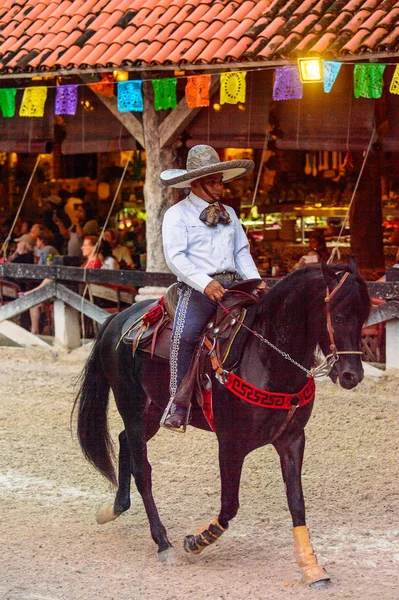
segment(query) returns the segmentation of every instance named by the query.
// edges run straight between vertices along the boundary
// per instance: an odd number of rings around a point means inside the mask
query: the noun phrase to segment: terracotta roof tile
[[[364,42],[364,43],[359,46],[360,51],[361,50],[369,51],[378,45],[386,36],[387,31],[383,28],[378,28],[369,35]]]
[[[226,58],[226,56],[229,57],[229,53],[236,47],[237,44],[235,39],[230,38],[225,41],[215,53],[214,51],[214,60],[223,62]]]
[[[143,25],[137,30],[136,31],[129,40],[129,42],[134,44],[135,45],[139,44],[143,39],[147,39],[148,32],[150,31],[150,27]]]
[[[197,61],[207,63],[212,61],[216,52],[220,48],[222,44],[221,40],[217,39],[213,39],[197,57]]]
[[[186,40],[181,41],[176,47],[170,54],[169,59],[170,63],[175,64],[179,64],[182,60],[182,56],[184,56],[188,50],[192,47],[192,42]],[[205,47],[207,41],[201,40],[201,41]]]
[[[388,35],[378,44],[377,49],[379,51],[384,51],[386,52],[398,50],[399,46],[399,25],[393,29],[389,35]]]
[[[129,53],[133,51],[135,47],[134,44],[126,43],[121,48],[118,44],[114,43],[108,49],[106,53],[105,52],[100,63],[104,66],[112,65],[113,66],[121,66],[126,57]]]
[[[311,48],[312,53],[317,54],[321,56],[328,52],[329,47],[334,43],[337,37],[335,33],[325,33]],[[333,54],[337,54],[335,51]]]
[[[163,48],[163,44],[160,42],[155,41],[148,45],[148,46],[145,51],[141,53],[139,57],[136,58],[136,60],[139,60],[145,63],[152,63],[153,60],[155,55]]]
[[[157,64],[162,64],[170,62],[170,55],[172,51],[176,48],[178,42],[174,40],[170,40],[165,44],[163,45],[158,53],[154,55],[152,59],[152,63]]]
[[[149,45],[148,42],[141,42],[137,45],[134,45],[133,47],[125,57],[123,61],[124,62],[129,63],[131,64],[140,59],[141,55],[145,52]]]
[[[368,32],[362,28],[351,38],[349,42],[344,45],[341,50],[342,53],[347,53],[354,54],[363,43],[368,36]]]
[[[193,43],[197,38],[201,36],[204,31],[209,27],[208,23],[204,21],[201,21],[195,25],[190,31],[189,29],[189,33],[183,36],[182,37],[182,38],[190,40],[190,43]],[[219,26],[220,28],[220,23]]]
[[[176,65],[209,63],[288,60],[305,53],[338,58],[345,54],[363,55],[367,58],[373,53],[386,51],[395,53],[399,51],[399,1],[389,0],[146,0],[0,0],[0,71],[26,71],[76,67],[92,69],[101,66],[148,65]]]
[[[11,35],[0,46],[1,52],[3,54],[8,51],[12,48],[14,48],[18,42],[17,38],[15,36]]]
[[[129,25],[125,30],[120,27],[115,27],[110,30],[111,31],[105,32],[101,29],[99,33],[102,35],[102,41],[106,43],[109,47],[112,43],[117,41],[119,44],[123,44],[131,39],[135,32],[135,28]]]
[[[192,62],[196,62],[198,56],[207,45],[208,44],[207,40],[199,39],[193,43],[184,53],[181,57],[181,61],[189,63]],[[179,46],[178,48],[175,50],[178,50]]]
[[[241,39],[243,35],[247,34],[253,24],[253,20],[251,19],[245,19],[235,27],[227,37],[233,38],[236,42],[240,40]]]
[[[252,43],[252,39],[248,37],[242,37],[238,43],[235,43],[234,47],[228,52],[227,51],[226,55],[229,60],[233,59],[234,60],[238,60],[247,50]]]
[[[203,32],[194,38],[191,31],[191,35],[186,37],[192,42],[197,38],[201,38],[205,40],[210,41],[213,39],[218,39],[218,34],[223,25],[223,23],[218,20],[213,20]]]
[[[103,64],[102,63],[102,59],[104,55],[108,48],[108,45],[104,43],[100,43],[92,47],[91,51],[89,53],[89,46],[86,50],[86,46],[83,47],[79,53],[75,56],[74,60],[77,62],[85,64],[85,65],[94,66],[99,63]]]
[[[192,26],[188,23],[184,23],[181,27],[181,31],[179,32],[180,27],[177,27],[175,23],[171,22],[157,34],[157,40],[164,44],[166,44],[172,38],[177,44],[184,36],[184,31],[190,31]]]

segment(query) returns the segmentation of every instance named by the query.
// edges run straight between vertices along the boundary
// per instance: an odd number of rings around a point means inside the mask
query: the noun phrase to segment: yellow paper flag
[[[25,88],[19,113],[20,117],[43,117],[44,113],[44,108],[47,96],[47,87],[43,86],[38,86],[34,87]]]
[[[220,80],[221,87],[220,90],[220,104],[228,103],[231,104],[235,104],[239,102],[245,103],[246,93],[246,71],[221,73]]]
[[[395,71],[390,85],[390,92],[393,94],[399,95],[399,65],[396,65]]]

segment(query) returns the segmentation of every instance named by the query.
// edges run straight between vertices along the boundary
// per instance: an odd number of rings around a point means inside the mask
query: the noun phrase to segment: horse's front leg
[[[221,481],[221,509],[218,518],[208,525],[201,528],[196,532],[185,537],[184,543],[184,547],[187,552],[194,554],[199,554],[207,547],[217,541],[220,537],[228,528],[230,520],[234,518],[237,513],[239,506],[239,489],[243,463],[246,453],[239,449],[234,440],[230,438],[226,439],[222,437],[219,440],[219,461]]]
[[[293,439],[288,436],[282,436],[282,440],[277,440],[274,445],[280,457],[281,467],[287,495],[288,504],[293,523],[293,529],[295,553],[297,563],[302,571],[304,581],[312,587],[327,587],[330,578],[323,567],[319,566],[311,544],[308,530],[306,526],[305,511],[305,506],[302,488],[301,477],[302,466],[305,443],[305,435],[303,430],[300,435]]]

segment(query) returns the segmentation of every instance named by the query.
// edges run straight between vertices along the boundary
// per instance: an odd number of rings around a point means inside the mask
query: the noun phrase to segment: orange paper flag
[[[100,82],[93,83],[87,84],[90,89],[97,94],[110,98],[114,97],[114,84],[115,82],[113,74],[103,74]]]
[[[205,75],[188,76],[185,91],[185,96],[187,104],[189,108],[204,107],[209,106],[210,102],[209,95],[209,90],[211,82],[211,75],[203,74]]]

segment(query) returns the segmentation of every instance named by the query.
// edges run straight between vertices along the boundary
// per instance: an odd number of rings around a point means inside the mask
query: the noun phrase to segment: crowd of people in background
[[[143,258],[146,250],[145,239],[145,223],[137,219],[131,221],[131,226],[121,232],[113,228],[108,228],[103,231],[103,225],[96,217],[94,208],[85,198],[84,189],[76,191],[73,195],[57,190],[56,185],[49,185],[48,194],[43,200],[40,214],[32,221],[21,218],[17,219],[11,236],[7,254],[1,257],[2,261],[25,264],[77,266],[90,269],[141,269],[146,267]],[[37,334],[42,330],[41,324],[43,313],[43,305],[36,305],[29,310],[29,321],[26,325],[32,333]],[[12,282],[19,286],[19,296],[29,294],[51,280],[45,279],[39,284],[19,279]],[[14,219],[0,218],[0,238],[3,242],[9,235]]]
[[[85,266],[89,268],[124,269],[141,269],[143,265],[143,256],[146,250],[145,241],[145,223],[137,219],[132,221],[130,227],[121,232],[110,227],[102,233],[102,226],[96,218],[94,209],[85,199],[81,191],[72,195],[59,195],[55,185],[50,185],[49,194],[43,201],[40,216],[32,222],[19,217],[14,227],[10,245],[10,253],[3,260],[28,264],[51,265],[56,257],[63,257],[62,264],[72,266]],[[96,260],[92,260],[90,265],[87,264],[87,248],[96,238]],[[12,224],[12,219],[6,219],[0,224],[0,236],[5,240]],[[99,248],[97,242],[101,233],[102,241]]]

